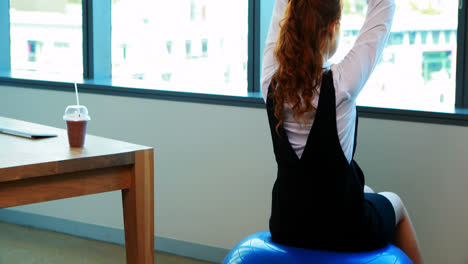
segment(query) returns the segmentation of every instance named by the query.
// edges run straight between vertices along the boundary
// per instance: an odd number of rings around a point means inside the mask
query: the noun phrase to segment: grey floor
[[[14,225],[0,222],[0,264],[121,264],[125,264],[125,250],[124,246],[79,238],[63,234]],[[208,264],[208,262],[204,262],[167,254],[156,252],[155,263],[160,264]]]

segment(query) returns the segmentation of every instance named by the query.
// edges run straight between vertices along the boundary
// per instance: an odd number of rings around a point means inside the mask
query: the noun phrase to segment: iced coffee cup
[[[66,108],[65,113],[63,117],[67,124],[67,128],[69,143],[70,147],[77,147],[79,148],[84,146],[86,133],[87,124],[90,119],[87,108],[81,105],[71,105]]]

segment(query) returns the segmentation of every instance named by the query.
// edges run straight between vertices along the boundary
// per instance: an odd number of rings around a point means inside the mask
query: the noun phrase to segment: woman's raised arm
[[[266,39],[264,51],[263,56],[262,75],[261,80],[261,86],[263,97],[266,101],[266,97],[271,80],[272,77],[277,68],[277,64],[274,58],[274,52],[280,29],[280,22],[284,17],[287,4],[287,0],[276,0],[273,12],[268,34]]]
[[[369,78],[380,58],[389,37],[395,10],[395,4],[394,0],[367,0],[368,4],[368,8],[366,18],[354,46],[341,62],[335,65],[334,75],[338,74],[337,78],[340,85],[340,89],[344,89],[345,94],[350,98],[355,99],[358,95]]]

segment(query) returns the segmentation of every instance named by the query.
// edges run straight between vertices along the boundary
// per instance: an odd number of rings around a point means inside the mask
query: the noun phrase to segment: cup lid
[[[85,120],[87,121],[91,119],[88,113],[88,111],[86,107],[82,105],[71,105],[66,108],[65,113],[63,117],[64,120],[69,121],[80,121]]]

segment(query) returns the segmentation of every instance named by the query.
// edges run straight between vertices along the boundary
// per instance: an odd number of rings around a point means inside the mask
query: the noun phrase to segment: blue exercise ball
[[[374,251],[353,253],[323,251],[319,250],[306,249],[290,247],[275,243],[271,239],[271,235],[269,231],[264,231],[249,236],[235,246],[225,258],[223,264],[365,264],[413,264],[411,260],[396,246],[389,244],[385,247]]]

